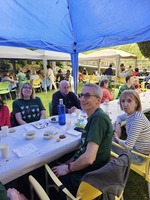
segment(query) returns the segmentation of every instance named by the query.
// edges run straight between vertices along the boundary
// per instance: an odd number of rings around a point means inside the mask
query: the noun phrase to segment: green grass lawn
[[[148,188],[147,183],[144,179],[144,178],[132,171],[130,171],[130,173],[128,181],[125,189],[124,196],[124,200],[148,200]],[[40,97],[46,109],[46,116],[49,117],[49,111],[48,106],[49,100],[50,102],[52,98],[52,94],[56,91],[48,91],[47,93],[43,92],[39,93],[41,92],[36,93],[36,96]],[[12,101],[10,100],[8,100],[4,102],[6,102],[11,112],[12,108]],[[78,88],[78,93],[80,93],[82,88],[82,83]],[[148,115],[146,116],[150,117],[150,112],[146,114]]]

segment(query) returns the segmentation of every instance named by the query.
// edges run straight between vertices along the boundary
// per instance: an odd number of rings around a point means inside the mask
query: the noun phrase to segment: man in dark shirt
[[[66,107],[66,113],[73,113],[77,107],[77,109],[81,109],[80,102],[79,98],[76,95],[76,94],[70,91],[69,90],[70,87],[68,81],[64,80],[63,79],[60,83],[60,90],[54,93],[52,97],[52,115],[57,115],[58,113],[57,107],[59,103],[59,99],[63,99],[63,103]]]
[[[109,68],[106,69],[104,73],[104,75],[109,75],[109,76],[113,75],[112,64],[111,65],[110,63]]]
[[[106,75],[108,80],[111,81],[112,79],[113,72],[112,67],[112,63],[111,65],[110,63],[109,68],[107,68],[103,74]]]
[[[69,161],[64,164],[58,165],[53,167],[52,169],[56,175],[61,178],[60,179],[65,186],[75,195],[77,191],[81,179],[85,173],[96,170],[108,163],[110,159],[110,155],[111,147],[112,142],[113,130],[110,118],[104,112],[100,107],[102,96],[102,90],[98,85],[89,83],[84,85],[82,91],[80,95],[80,99],[82,110],[86,113],[88,117],[86,126],[82,132],[81,140],[81,144],[80,148],[76,151],[74,155]],[[58,199],[63,199],[62,197]]]

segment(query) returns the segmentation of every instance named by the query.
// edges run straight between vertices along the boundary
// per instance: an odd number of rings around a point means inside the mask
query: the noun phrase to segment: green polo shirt
[[[135,87],[133,85],[130,87],[129,88],[126,84],[122,86],[119,90],[118,97],[116,98],[119,98],[121,94],[124,90],[135,90]]]
[[[0,200],[9,200],[9,198],[7,196],[7,192],[5,188],[1,182],[0,183]]]

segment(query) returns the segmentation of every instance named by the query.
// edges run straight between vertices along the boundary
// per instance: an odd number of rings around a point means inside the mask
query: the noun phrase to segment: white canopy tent
[[[120,63],[120,59],[133,59],[135,62],[135,67],[137,64],[137,56],[126,52],[121,50],[111,49],[105,49],[103,50],[95,51],[95,52],[87,54],[85,60],[94,61],[98,61],[98,72],[100,72],[100,68],[101,60],[104,59],[113,59],[111,60],[115,59],[116,63],[116,77],[118,74]]]
[[[0,58],[7,59],[27,59],[38,60],[42,60],[42,55],[40,53],[24,48],[14,47],[0,46]]]
[[[71,61],[71,55],[68,53],[59,52],[47,50],[36,49],[38,50],[35,50],[33,51],[39,53],[42,57],[43,61],[45,58],[45,60],[58,61]],[[84,60],[87,56],[85,54],[81,53],[79,53],[79,60]]]
[[[46,72],[47,60],[56,61],[71,61],[71,55],[68,53],[59,52],[44,50],[38,49],[33,52],[35,52],[40,53],[38,54],[42,55],[43,64],[44,68],[44,75],[46,78]],[[86,59],[87,56],[81,53],[79,53],[79,60],[83,60]],[[46,91],[46,86],[45,89]]]

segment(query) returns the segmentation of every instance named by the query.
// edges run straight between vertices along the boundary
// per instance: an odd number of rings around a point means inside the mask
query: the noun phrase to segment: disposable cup
[[[7,136],[9,132],[8,126],[2,126],[1,128],[3,135]]]
[[[75,112],[77,117],[79,117],[80,113],[80,109],[76,109]]]
[[[69,130],[71,127],[71,120],[67,120],[66,123],[66,130]]]
[[[0,145],[0,147],[1,153],[3,158],[9,158],[10,154],[9,153],[9,145],[7,144],[2,144],[4,145]]]

